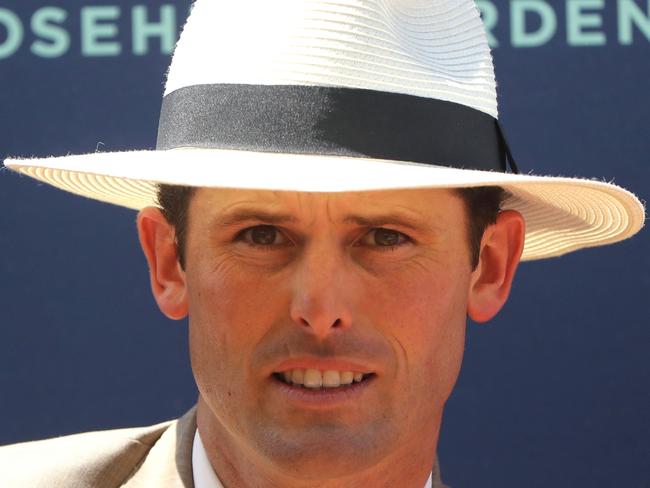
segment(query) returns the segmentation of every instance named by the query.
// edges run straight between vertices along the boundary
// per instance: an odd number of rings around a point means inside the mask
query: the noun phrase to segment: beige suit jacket
[[[196,417],[194,408],[179,419],[148,427],[85,433],[42,441],[30,442],[0,447],[0,487],[15,488],[113,488],[119,487],[132,488],[193,488],[192,465],[192,447],[196,425]]]
[[[196,414],[194,408],[179,419],[148,427],[85,433],[42,441],[30,442],[0,447],[0,488],[193,488],[192,461],[192,448],[196,425]],[[433,488],[444,488],[437,471],[434,467],[433,478]]]

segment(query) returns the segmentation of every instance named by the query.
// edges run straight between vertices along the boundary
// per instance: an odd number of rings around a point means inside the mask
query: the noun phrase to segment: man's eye
[[[394,230],[383,228],[376,228],[371,230],[365,235],[361,241],[363,245],[375,246],[379,247],[392,248],[402,245],[410,241],[408,237],[402,233]]]
[[[276,227],[268,225],[260,225],[246,229],[239,234],[239,238],[251,245],[269,246],[282,245],[288,242],[286,238]]]

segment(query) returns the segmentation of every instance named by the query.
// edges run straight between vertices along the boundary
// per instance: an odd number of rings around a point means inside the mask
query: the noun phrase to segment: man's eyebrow
[[[287,222],[294,222],[297,220],[295,216],[289,214],[275,213],[260,209],[251,209],[246,208],[242,209],[239,209],[228,212],[216,218],[215,222],[217,226],[224,227],[232,226],[247,221],[259,221],[271,224],[279,224]]]
[[[283,213],[274,213],[263,209],[249,208],[241,208],[226,213],[216,218],[215,222],[218,227],[229,227],[243,222],[252,221],[264,222],[270,224],[280,224],[290,222],[295,222],[298,220],[294,215]],[[389,213],[370,216],[352,215],[354,214],[346,215],[343,219],[343,223],[349,224],[353,224],[366,227],[381,227],[387,225],[392,225],[404,227],[413,230],[421,230],[428,226],[421,220],[412,218],[402,214]]]
[[[427,227],[424,222],[399,214],[383,214],[365,217],[367,216],[352,215],[348,215],[343,220],[344,223],[350,223],[367,227],[381,227],[385,225],[392,225],[404,227],[414,230],[421,230]]]

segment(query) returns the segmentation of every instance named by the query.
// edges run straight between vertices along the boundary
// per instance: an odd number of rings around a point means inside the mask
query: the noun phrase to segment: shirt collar
[[[195,488],[223,488],[223,486],[216,475],[210,463],[206,452],[197,428],[194,438],[192,453],[192,468]]]
[[[195,488],[224,488],[216,475],[210,463],[197,428],[194,438],[192,453],[192,468]],[[424,488],[432,488],[432,475],[430,474]]]

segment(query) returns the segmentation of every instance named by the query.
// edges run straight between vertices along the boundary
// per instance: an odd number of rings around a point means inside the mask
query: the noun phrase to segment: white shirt
[[[194,483],[194,488],[224,488],[216,475],[209,461],[203,444],[197,429],[194,437],[192,455],[192,464]],[[424,487],[425,488],[432,488],[432,476],[430,475]]]
[[[192,468],[195,488],[223,488],[223,486],[216,475],[210,463],[206,452],[197,428],[194,438],[192,453]]]

